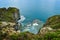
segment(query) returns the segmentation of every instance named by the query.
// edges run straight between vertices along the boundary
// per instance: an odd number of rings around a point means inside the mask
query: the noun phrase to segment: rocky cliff
[[[35,20],[32,22],[32,24],[29,23],[29,24],[28,23],[26,28],[29,28],[30,27],[30,28],[37,28],[36,30],[39,30],[40,28],[41,27],[41,29],[38,34],[34,34],[30,32],[20,32],[20,30],[19,31],[16,31],[14,30],[13,25],[15,28],[20,28],[18,27],[18,22],[17,21],[20,19],[19,10],[16,8],[9,7],[7,10],[6,8],[0,8],[0,40],[60,40],[60,15],[54,15],[54,16],[48,18],[47,21],[44,26],[43,26],[43,23],[41,21],[38,20]],[[30,31],[36,31],[34,29]],[[42,28],[41,26],[43,26]],[[42,25],[39,25],[42,24]],[[32,27],[29,26],[32,26]],[[33,25],[32,25],[33,24]],[[16,27],[15,26],[16,26]],[[20,27],[21,28],[21,27]],[[23,27],[22,27],[23,28]],[[25,31],[25,30],[24,30]],[[35,33],[36,33],[36,32]]]
[[[44,25],[41,29],[39,33],[41,39],[39,40],[60,40],[60,15],[55,15],[50,17],[49,17]]]
[[[60,15],[55,15],[49,18],[48,19],[45,25],[44,26],[44,27],[49,26],[53,28],[54,29],[60,29]]]
[[[14,22],[19,19],[20,15],[19,14],[19,9],[12,7],[7,8],[9,9],[4,8],[0,8],[0,21],[3,21]]]
[[[3,27],[8,26],[6,25],[14,27],[16,26],[18,29],[18,22],[17,22],[20,18],[20,16],[19,9],[18,9],[14,7],[9,7],[8,9],[6,8],[0,8],[0,26]]]

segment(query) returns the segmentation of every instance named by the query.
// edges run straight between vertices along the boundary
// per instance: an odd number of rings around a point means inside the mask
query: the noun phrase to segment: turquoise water
[[[20,12],[20,14],[26,17],[26,18],[24,22],[25,23],[31,22],[35,19],[38,19],[44,22],[46,22],[46,20],[51,16],[59,14],[58,15],[60,14],[60,0],[0,0],[0,9],[2,7],[6,7],[6,8],[10,7],[14,7],[19,8]],[[38,27],[37,26],[37,30],[35,27],[33,31],[31,26],[29,33],[30,32],[35,33],[36,33],[40,30],[37,31],[38,28],[42,28],[41,27],[41,25]],[[32,30],[32,31],[31,32],[31,30]],[[34,30],[35,30],[35,31],[34,32]]]
[[[27,31],[34,34],[37,34],[43,26],[44,24],[44,22],[40,21],[42,20],[36,19],[31,22],[29,21],[28,23],[24,22],[20,23],[23,25],[20,27],[21,32],[26,32]]]
[[[34,19],[39,19],[45,22],[47,19],[48,18],[51,16],[58,14],[60,14],[60,0],[0,0],[0,7],[7,7],[5,8],[12,7],[16,7],[20,9],[20,14],[25,16],[27,18],[26,21],[27,19],[26,23],[28,21],[32,21]]]

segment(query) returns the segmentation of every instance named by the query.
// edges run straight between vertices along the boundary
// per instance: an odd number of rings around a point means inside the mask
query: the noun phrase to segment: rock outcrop
[[[17,21],[20,20],[20,16],[19,9],[18,9],[14,7],[9,7],[8,9],[4,8],[0,8],[0,27],[3,27],[9,25],[15,28],[17,27],[18,30],[19,27],[17,26],[19,26]]]
[[[48,27],[49,26],[53,28],[54,29],[60,29],[60,15],[56,15],[54,16],[53,16],[49,18],[48,19],[45,25],[44,26],[44,27]]]
[[[44,25],[42,29],[41,27],[40,34],[42,34],[42,35],[47,33],[50,32],[51,32],[51,33],[56,31],[59,30],[60,32],[59,28],[60,30],[60,15],[54,15],[56,16],[49,17],[47,21]]]

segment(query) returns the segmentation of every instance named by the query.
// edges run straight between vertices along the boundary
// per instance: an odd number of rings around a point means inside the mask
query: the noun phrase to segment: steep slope
[[[49,26],[55,29],[59,29],[60,27],[60,15],[57,15],[53,16],[49,18],[48,19],[45,25],[44,26],[44,27]]]
[[[16,21],[20,20],[20,16],[19,9],[18,9],[14,7],[9,7],[8,9],[4,8],[0,8],[0,27],[7,27],[5,26],[14,27],[16,29],[20,28],[17,26],[21,26],[17,24],[19,23]]]
[[[0,21],[4,21],[13,22],[17,21],[14,19],[19,19],[20,15],[19,14],[19,9],[12,7],[7,8],[9,9],[4,8],[0,8]]]

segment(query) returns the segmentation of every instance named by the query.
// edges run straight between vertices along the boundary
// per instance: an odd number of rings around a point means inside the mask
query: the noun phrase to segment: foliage
[[[56,30],[55,32],[50,32],[46,33],[43,37],[40,38],[43,40],[59,40],[60,38],[60,30]]]
[[[45,25],[46,27],[47,25],[54,29],[55,29],[57,30],[52,32],[50,31],[43,35],[39,34],[34,34],[27,32],[21,32],[21,33],[14,30],[14,28],[9,25],[7,25],[3,27],[1,27],[1,23],[2,25],[1,21],[13,22],[16,21],[14,17],[14,14],[12,14],[16,12],[19,13],[19,10],[18,9],[13,7],[14,8],[9,7],[8,9],[4,8],[0,8],[0,40],[60,40],[60,30],[57,29],[60,29],[60,15],[56,15],[49,18],[48,19]],[[2,18],[3,18],[3,19],[2,20]]]
[[[17,12],[15,13],[19,14],[19,9],[12,7],[14,8],[10,7],[8,9],[4,8],[0,8],[0,21],[4,21],[15,22],[14,13]]]
[[[56,16],[49,17],[46,23],[45,22],[45,26],[49,26],[53,28],[54,29],[59,29],[60,27],[60,15],[54,15]]]

